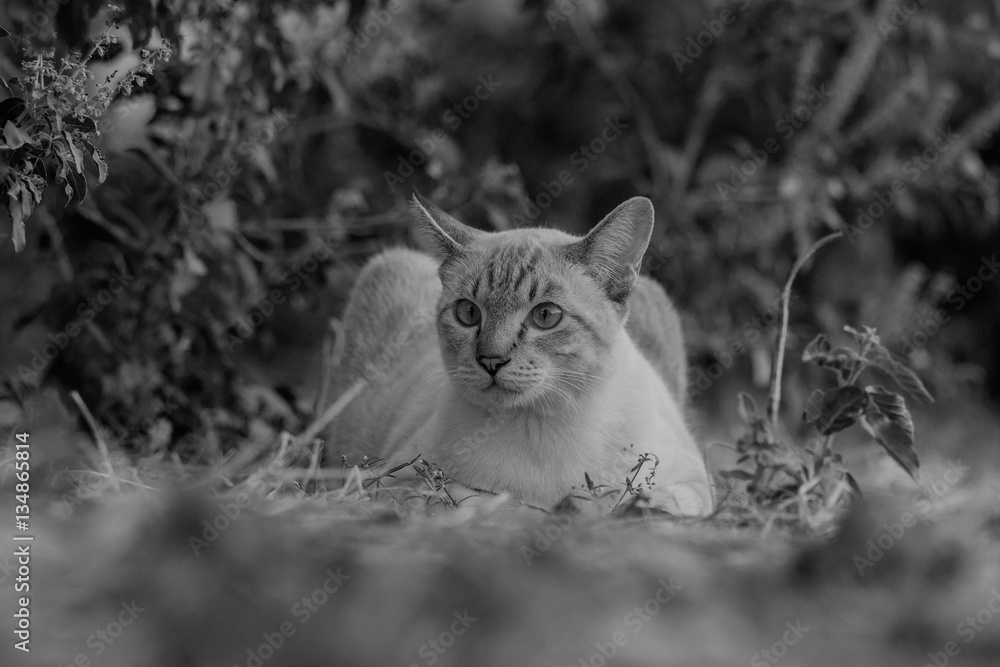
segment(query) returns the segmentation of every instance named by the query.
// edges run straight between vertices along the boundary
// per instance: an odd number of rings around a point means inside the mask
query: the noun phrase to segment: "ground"
[[[923,493],[879,455],[856,466],[866,497],[836,523],[811,529],[725,514],[700,522],[636,514],[601,516],[587,510],[551,515],[490,505],[402,512],[393,501],[366,497],[337,470],[320,470],[302,492],[294,482],[309,471],[287,466],[270,454],[255,462],[246,457],[216,469],[140,464],[95,451],[76,468],[112,470],[110,475],[55,474],[66,462],[34,469],[30,581],[31,655],[12,649],[13,593],[3,594],[2,664],[161,666],[170,665],[679,665],[924,665],[996,665],[1000,656],[1000,486],[995,418],[985,409],[944,407],[917,420],[923,458]],[[3,586],[14,588],[16,558],[4,554]],[[44,430],[29,437],[39,460],[45,460]],[[13,492],[3,493],[3,513],[13,515]],[[11,523],[4,522],[2,539],[12,545]]]

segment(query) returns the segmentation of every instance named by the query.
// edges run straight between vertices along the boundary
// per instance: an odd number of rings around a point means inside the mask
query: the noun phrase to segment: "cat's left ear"
[[[411,200],[411,214],[416,228],[418,241],[423,250],[433,256],[441,263],[458,254],[478,236],[484,233],[465,225],[446,213],[421,195],[415,192]]]
[[[644,197],[634,197],[621,204],[609,214],[581,240],[570,245],[568,251],[571,259],[584,265],[613,301],[624,303],[634,287],[638,278],[642,259],[650,239],[654,222],[654,211],[651,201]]]

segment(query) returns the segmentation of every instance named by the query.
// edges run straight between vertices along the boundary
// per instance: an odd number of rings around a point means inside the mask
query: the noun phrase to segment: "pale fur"
[[[403,462],[419,454],[461,485],[479,491],[508,494],[529,505],[550,509],[589,475],[594,482],[619,489],[640,454],[648,453],[660,458],[651,497],[656,505],[680,515],[709,514],[714,502],[703,457],[688,428],[683,414],[686,368],[679,319],[665,292],[655,282],[638,276],[638,266],[652,227],[652,207],[639,197],[623,204],[584,239],[553,230],[532,228],[492,235],[467,228],[426,202],[415,204],[416,227],[429,254],[403,249],[388,250],[372,259],[359,275],[343,319],[347,345],[331,394],[335,397],[362,378],[366,387],[331,427],[332,450],[355,462],[363,453]],[[488,375],[469,360],[480,346],[511,338],[526,306],[511,302],[511,316],[480,334],[456,325],[447,307],[481,271],[477,266],[513,244],[546,251],[543,257],[566,255],[575,259],[544,268],[564,282],[576,308],[586,309],[606,346],[591,356],[586,386],[570,384],[557,391],[560,368],[546,357],[544,331],[521,332],[526,339],[523,368],[509,370],[510,381],[527,383],[524,394],[482,389]],[[572,354],[584,354],[588,346],[572,339]],[[443,292],[441,274],[449,285]]]

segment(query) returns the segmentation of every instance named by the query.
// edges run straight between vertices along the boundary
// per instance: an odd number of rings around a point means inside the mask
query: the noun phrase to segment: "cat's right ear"
[[[416,229],[419,244],[424,251],[430,254],[442,263],[448,259],[459,254],[480,232],[463,224],[443,211],[421,195],[415,192],[411,200],[410,210]]]
[[[633,197],[620,205],[609,214],[581,240],[567,247],[571,259],[584,265],[613,301],[624,304],[638,280],[642,258],[650,239],[654,223],[654,213],[652,203],[646,197]]]

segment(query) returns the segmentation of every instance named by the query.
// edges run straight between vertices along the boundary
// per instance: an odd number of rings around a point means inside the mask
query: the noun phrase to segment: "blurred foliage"
[[[18,321],[60,331],[80,317],[79,308],[124,267],[136,276],[111,303],[96,313],[53,361],[15,379],[29,385],[48,375],[79,390],[96,415],[142,452],[180,450],[209,455],[234,440],[295,427],[312,409],[286,388],[256,385],[248,378],[246,356],[266,356],[283,344],[317,345],[345,287],[340,271],[384,245],[408,240],[404,200],[416,187],[471,224],[490,229],[547,222],[580,233],[628,195],[652,196],[660,217],[646,265],[690,314],[686,327],[695,363],[706,366],[745,342],[740,368],[765,380],[776,327],[746,326],[773,304],[795,257],[832,229],[845,229],[849,240],[819,258],[794,302],[790,346],[799,350],[819,331],[840,332],[845,321],[876,325],[888,350],[905,354],[939,393],[1000,384],[996,283],[990,283],[930,344],[943,352],[934,366],[922,346],[905,345],[927,316],[946,306],[953,288],[975,273],[980,255],[998,251],[998,152],[992,138],[1000,120],[1000,16],[987,0],[922,5],[911,15],[893,2],[562,0],[263,1],[128,0],[112,15],[103,1],[12,1],[0,11],[0,24],[13,33],[0,50],[0,76],[27,84],[27,91],[51,90],[60,77],[47,70],[38,86],[24,76],[31,56],[87,66],[91,80],[118,87],[168,43],[174,51],[129,98],[118,94],[103,115],[96,88],[59,97],[61,119],[86,106],[98,127],[48,150],[71,181],[85,171],[92,196],[71,198],[37,180],[60,184],[60,170],[13,168],[9,152],[0,152],[5,204],[17,179],[30,173],[35,213],[28,221],[26,251],[36,271],[54,276],[50,299],[25,305]],[[96,167],[80,171],[72,145],[107,155],[108,179],[99,187]],[[790,410],[801,413],[812,377],[790,368]],[[121,23],[104,58],[86,59],[112,17]],[[0,88],[0,110],[18,96]],[[41,132],[35,124],[23,130],[33,143]]]

